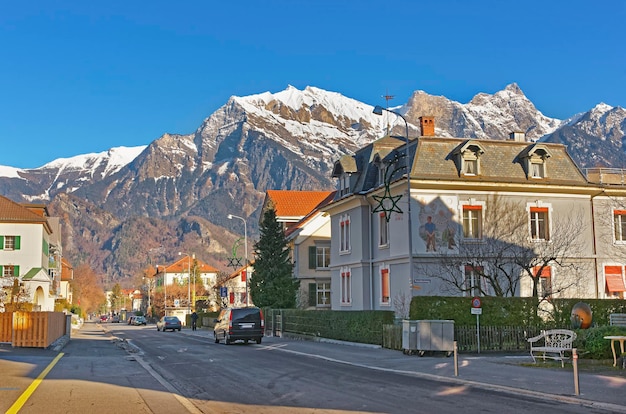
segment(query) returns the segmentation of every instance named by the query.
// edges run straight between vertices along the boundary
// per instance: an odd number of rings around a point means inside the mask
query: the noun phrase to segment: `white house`
[[[0,285],[4,287],[3,291],[8,293],[2,302],[8,303],[12,301],[10,288],[16,279],[21,287],[18,295],[13,294],[13,300],[31,303],[33,311],[54,311],[54,306],[57,295],[53,277],[49,273],[51,266],[56,267],[60,260],[55,260],[54,252],[60,249],[59,243],[60,237],[53,236],[53,229],[49,222],[49,217],[47,209],[44,205],[34,204],[19,204],[5,197],[0,196],[0,275]],[[62,275],[58,272],[59,282]]]

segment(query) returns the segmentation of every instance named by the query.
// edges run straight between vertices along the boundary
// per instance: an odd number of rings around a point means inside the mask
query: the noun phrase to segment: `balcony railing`
[[[619,185],[626,185],[626,169],[610,168],[585,168],[585,174],[589,182],[600,184]]]

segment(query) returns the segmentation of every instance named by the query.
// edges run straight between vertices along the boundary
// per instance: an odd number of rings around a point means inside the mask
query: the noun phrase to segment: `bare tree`
[[[540,303],[554,295],[569,289],[575,288],[581,279],[580,275],[587,269],[584,261],[577,259],[583,256],[584,243],[581,239],[584,229],[583,211],[575,211],[562,218],[556,217],[551,226],[551,233],[548,240],[532,239],[529,229],[529,216],[526,207],[520,202],[494,195],[487,198],[481,237],[472,239],[464,237],[458,241],[458,250],[439,252],[434,259],[435,263],[424,266],[423,272],[434,278],[441,280],[443,289],[452,293],[465,293],[470,295],[510,297],[519,295],[521,284],[527,276],[532,282],[532,296],[538,298]],[[552,278],[548,278],[548,269],[554,267],[559,269],[558,283],[552,283]]]

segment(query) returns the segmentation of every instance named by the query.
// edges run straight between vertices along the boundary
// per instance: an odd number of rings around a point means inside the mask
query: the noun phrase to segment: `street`
[[[557,411],[563,413],[607,412],[605,410],[551,400],[499,392],[469,385],[410,376],[406,372],[391,370],[381,371],[294,351],[289,346],[301,341],[292,342],[266,336],[261,345],[237,343],[229,346],[213,342],[211,333],[205,330],[191,336],[188,332],[158,332],[154,325],[138,326],[87,323],[63,350],[63,355],[17,412],[24,413],[90,412],[95,413],[184,413],[345,413],[349,412],[386,413],[457,413],[461,408],[478,412],[502,412],[504,407],[511,413]],[[0,351],[0,367],[3,373],[0,379],[0,410],[5,411],[11,407],[57,354],[48,350],[29,349],[10,360]],[[365,352],[357,347],[308,342],[306,347],[337,347],[336,355]],[[451,358],[433,356],[448,364]]]

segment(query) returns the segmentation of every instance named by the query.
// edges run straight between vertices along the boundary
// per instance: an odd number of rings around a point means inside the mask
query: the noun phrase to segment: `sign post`
[[[477,341],[478,353],[480,353],[480,327],[479,316],[482,314],[481,301],[479,297],[475,297],[472,299],[472,303],[471,314],[476,314],[477,328]]]

